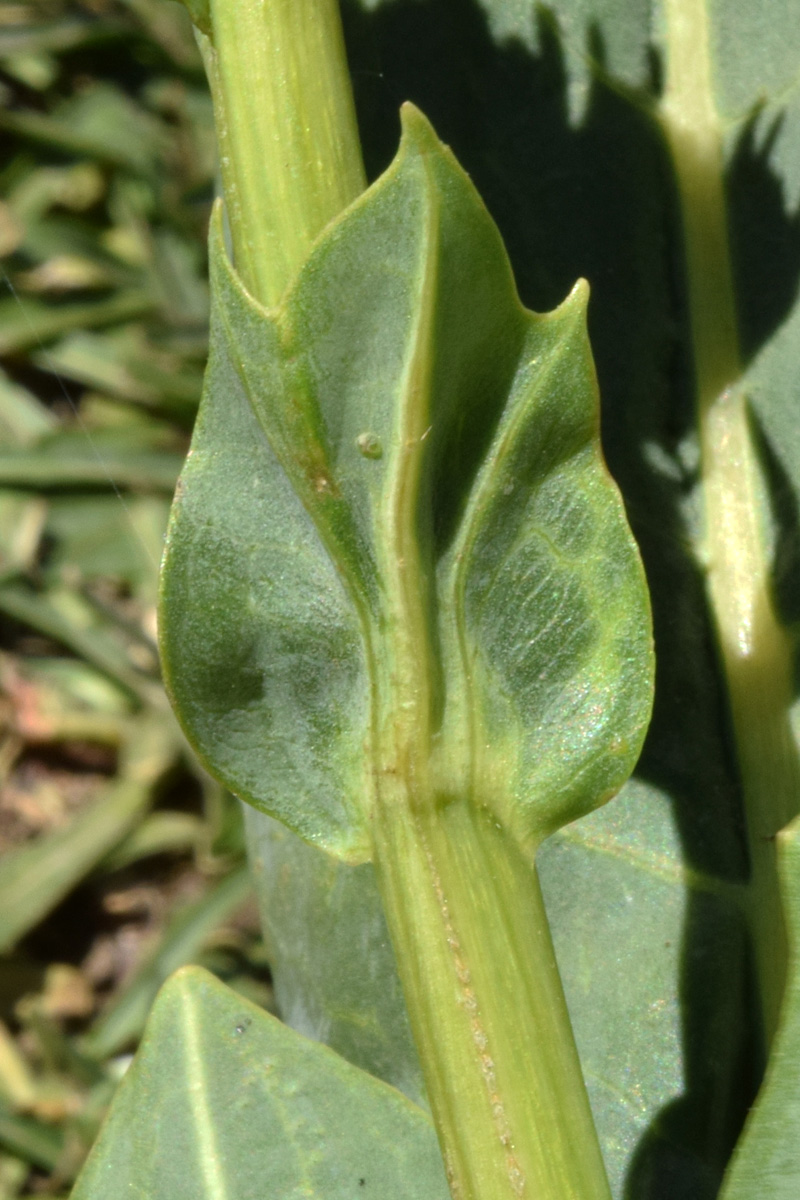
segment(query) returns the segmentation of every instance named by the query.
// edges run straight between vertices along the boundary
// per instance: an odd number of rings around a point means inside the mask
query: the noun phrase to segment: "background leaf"
[[[779,837],[782,889],[790,934],[790,971],[778,1029],[765,1080],[756,1105],[752,1111],[728,1171],[721,1194],[722,1200],[752,1200],[763,1193],[780,1200],[795,1196],[800,1182],[800,1157],[796,1135],[800,1115],[800,954],[798,950],[800,926],[800,824],[796,821]]]
[[[350,867],[301,840],[280,823],[249,806],[244,806],[249,858],[276,984],[275,998],[283,1020],[304,1035],[326,1043],[344,1057],[395,1086],[416,1103],[427,1107],[421,1071],[413,1042],[394,956],[371,864]]]
[[[265,1195],[322,1197],[332,1200],[371,1195],[399,1199],[423,1196],[444,1200],[449,1194],[433,1128],[427,1116],[397,1093],[315,1043],[307,1041],[200,970],[188,968],[172,977],[156,1001],[141,1050],[122,1086],[100,1138],[73,1193],[73,1200],[103,1200],[127,1191],[153,1197],[167,1192],[177,1200],[257,1200]]]
[[[5,854],[0,861],[0,952],[7,951],[56,906],[78,881],[121,841],[152,801],[152,790],[173,762],[176,731],[161,718],[157,726],[142,729],[126,748],[120,780],[83,813],[64,828]]]

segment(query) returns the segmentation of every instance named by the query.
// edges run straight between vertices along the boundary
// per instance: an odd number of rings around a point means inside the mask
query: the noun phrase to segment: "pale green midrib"
[[[709,24],[704,0],[666,0],[667,78],[660,114],[673,159],[683,216],[700,438],[707,586],[726,678],[746,811],[752,877],[744,907],[752,928],[767,1041],[776,1027],[787,955],[773,836],[798,809],[800,770],[788,722],[792,695],[792,646],[775,613],[771,591],[770,566],[759,517],[759,467],[748,424],[745,396],[736,388],[742,374],[727,223],[721,124],[714,104]]]
[[[596,835],[582,833],[579,825],[562,827],[553,838],[602,857],[611,858],[624,863],[634,869],[671,886],[688,888],[700,892],[731,897],[741,901],[746,885],[714,876],[665,859],[659,860],[648,854],[639,852],[634,848],[598,838]]]
[[[192,987],[187,985],[181,991],[184,1038],[184,1059],[186,1071],[186,1086],[188,1101],[195,1127],[195,1144],[200,1173],[206,1187],[205,1196],[210,1200],[230,1200],[231,1193],[227,1189],[221,1166],[216,1129],[208,1101],[209,1087],[205,1070],[208,1050],[201,1045],[199,998]]]
[[[420,153],[420,166],[425,174],[424,235],[421,241],[421,273],[416,316],[396,410],[401,413],[395,449],[387,471],[387,485],[380,526],[388,533],[378,542],[379,572],[385,584],[385,650],[390,673],[380,681],[389,693],[381,696],[382,709],[379,718],[377,757],[382,769],[396,766],[401,776],[414,785],[412,799],[428,801],[427,781],[431,746],[432,682],[438,675],[430,625],[431,588],[435,585],[430,577],[431,563],[423,563],[418,535],[420,491],[423,463],[428,448],[423,436],[430,424],[436,308],[439,270],[440,196],[425,151]],[[388,746],[385,742],[387,718],[392,727]]]

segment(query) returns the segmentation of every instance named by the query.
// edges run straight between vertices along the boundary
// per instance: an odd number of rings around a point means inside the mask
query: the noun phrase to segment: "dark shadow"
[[[800,511],[797,498],[783,463],[768,439],[758,415],[751,408],[749,415],[753,440],[758,453],[767,489],[775,538],[773,550],[773,584],[775,600],[782,620],[788,626],[796,626],[800,620]]]
[[[736,286],[741,346],[745,360],[749,361],[782,322],[795,302],[800,284],[800,209],[787,213],[782,183],[770,170],[770,158],[783,124],[783,115],[777,117],[764,129],[763,110],[757,109],[743,127],[730,162],[727,175],[729,223]]]
[[[700,570],[691,549],[697,459],[680,221],[671,171],[660,135],[645,107],[595,76],[582,119],[569,120],[564,54],[552,19],[540,10],[536,54],[518,42],[495,44],[476,0],[393,0],[370,14],[346,3],[346,33],[369,177],[386,167],[397,146],[399,105],[410,98],[424,111],[472,177],[504,236],[524,302],[540,312],[559,304],[579,275],[591,283],[590,330],[600,383],[605,455],[621,488],[644,559],[653,600],[658,670],[655,714],[637,775],[671,796],[688,867],[714,881],[743,881],[748,872],[739,784]],[[625,1189],[626,1200],[711,1200],[757,1085],[759,1055],[748,1034],[753,1007],[747,939],[738,914],[713,889],[691,893],[685,922],[682,983],[686,1092],[658,1116],[638,1146]],[[800,280],[800,223],[785,208],[780,183],[770,171],[769,150],[776,128],[758,143],[756,116],[742,131],[730,168],[731,219],[745,353],[751,358],[787,315]],[[780,525],[789,531],[776,556],[779,591],[790,613],[789,592],[798,579],[798,528],[791,490],[762,435],[761,442]],[[587,48],[602,69],[605,57],[599,31],[586,30]],[[650,54],[648,88],[657,90],[662,70],[657,55]]]

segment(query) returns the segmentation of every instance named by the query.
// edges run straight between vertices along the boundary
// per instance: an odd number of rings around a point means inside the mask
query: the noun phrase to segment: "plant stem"
[[[337,0],[209,0],[211,36],[200,39],[213,96],[223,184],[236,268],[253,296],[267,306],[275,305],[307,255],[320,230],[354,200],[366,186]]]
[[[609,1200],[609,1190],[533,862],[476,797],[468,767],[435,753],[436,690],[440,672],[436,625],[431,603],[431,569],[419,535],[427,430],[431,421],[440,255],[440,216],[433,201],[427,211],[425,267],[419,288],[412,351],[407,361],[398,448],[389,458],[379,565],[383,586],[383,618],[374,656],[377,677],[373,747],[374,774],[373,859],[409,1014],[454,1200]]]
[[[396,778],[385,786],[375,825],[376,863],[383,900],[454,1198],[470,1200],[609,1200],[608,1184],[579,1063],[535,869],[491,816],[462,799],[439,805],[419,804]]]
[[[742,375],[725,204],[722,135],[713,99],[706,0],[666,0],[667,74],[661,116],[675,168],[683,218],[701,453],[707,585],[726,680],[745,805],[751,874],[746,905],[753,938],[767,1044],[775,1031],[785,981],[787,957],[786,934],[778,884],[775,836],[800,810],[800,770],[788,717],[792,698],[792,645],[775,612],[771,591],[769,555],[764,534],[763,488],[748,418],[746,397],[739,384]]]

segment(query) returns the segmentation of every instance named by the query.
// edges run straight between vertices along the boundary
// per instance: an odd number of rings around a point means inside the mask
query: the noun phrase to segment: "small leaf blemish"
[[[375,434],[368,432],[364,432],[357,437],[356,441],[356,445],[359,451],[364,457],[375,460],[381,458],[383,453],[383,448],[380,440]]]

